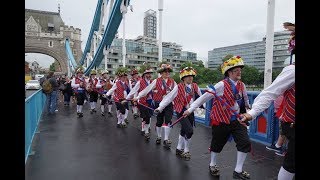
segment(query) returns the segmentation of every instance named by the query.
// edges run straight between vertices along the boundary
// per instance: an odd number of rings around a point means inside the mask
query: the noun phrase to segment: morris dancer
[[[278,180],[289,180],[294,178],[295,172],[295,65],[290,65],[285,67],[272,84],[262,91],[255,99],[252,105],[252,109],[243,115],[244,117],[240,120],[243,122],[254,119],[262,112],[269,107],[274,100],[278,97],[283,94],[283,109],[281,114],[279,118],[281,122],[282,130],[283,135],[289,140],[288,145],[287,153],[285,155],[282,167],[280,169],[278,175]]]
[[[118,120],[117,125],[118,128],[123,128],[127,127],[127,126],[124,120],[125,118],[125,113],[127,108],[128,111],[128,102],[123,101],[126,99],[127,95],[130,91],[130,90],[127,78],[127,69],[123,67],[119,67],[116,72],[116,74],[118,77],[119,78],[109,91],[107,92],[106,96],[110,96],[113,92],[114,94],[114,100],[116,105],[117,111],[117,116]]]
[[[154,106],[152,96],[152,91],[145,96],[140,98],[138,106],[140,112],[140,116],[142,119],[141,130],[141,134],[144,135],[146,141],[149,141],[150,137],[150,129],[151,117],[153,113],[152,110],[148,109],[147,107],[155,108],[152,106]],[[151,77],[152,78],[153,69],[148,65],[143,64],[140,70],[142,74],[142,78],[140,78],[136,84],[127,97],[129,101],[132,97],[134,95],[141,92],[143,90],[150,84],[152,83]]]
[[[131,72],[131,78],[129,82],[130,88],[133,89],[136,84],[139,80],[140,79],[138,71],[135,69],[134,68]],[[132,109],[134,118],[135,118],[139,117],[138,112],[138,108],[136,102],[133,102],[132,100]],[[136,95],[138,94],[134,94],[134,97],[138,96]]]
[[[83,117],[83,112],[82,112],[84,101],[86,97],[85,91],[86,83],[86,82],[83,76],[83,66],[82,68],[81,66],[77,68],[76,73],[76,77],[72,79],[71,85],[74,90],[77,102],[77,113],[78,117]]]
[[[189,108],[192,103],[197,98],[202,95],[201,91],[197,84],[193,83],[193,79],[196,75],[196,71],[191,67],[186,67],[180,71],[180,76],[181,82],[176,86],[174,88],[168,95],[164,97],[159,106],[155,111],[160,113],[169,103],[174,102],[173,106],[178,118],[182,117],[184,111]],[[176,155],[177,155],[188,161],[191,157],[190,150],[189,145],[190,147],[191,138],[193,134],[193,127],[195,123],[194,113],[191,113],[190,115],[184,118],[180,121],[181,125],[181,128],[178,140],[178,144],[176,150]]]
[[[96,70],[92,69],[90,75],[88,82],[87,88],[86,88],[89,94],[90,109],[90,113],[93,114],[95,112],[96,114],[96,106],[98,98],[98,89],[97,85],[99,80],[98,79],[96,76]]]
[[[104,116],[105,116],[104,109],[105,111],[105,106],[106,102],[108,105],[108,111],[109,117],[112,117],[111,109],[112,107],[112,101],[109,101],[107,102],[107,99],[106,93],[112,88],[113,84],[110,80],[108,74],[109,72],[107,70],[103,70],[101,73],[101,77],[102,76],[99,80],[97,87],[99,88],[100,97],[101,101],[101,115]],[[111,95],[107,98],[109,99],[111,99]]]
[[[243,165],[246,158],[247,154],[251,149],[251,143],[247,131],[247,127],[239,122],[236,117],[229,108],[211,93],[206,92],[194,102],[191,104],[190,108],[183,113],[184,117],[188,115],[205,102],[213,98],[214,98],[210,116],[212,129],[212,138],[210,150],[211,152],[211,161],[209,167],[211,175],[215,176],[219,176],[219,169],[216,162],[217,156],[222,150],[228,140],[230,135],[232,135],[236,143],[237,150],[237,161],[235,169],[233,173],[233,178],[242,179],[250,179],[250,175],[245,171],[242,170]],[[249,103],[246,90],[244,83],[240,81],[241,77],[241,70],[244,66],[244,62],[240,56],[233,56],[221,65],[222,74],[225,74],[225,79],[219,82],[214,86],[216,95],[226,102],[232,107],[232,109],[238,113],[245,113],[246,107],[249,108]]]
[[[171,72],[173,71],[171,65],[167,64],[165,63],[167,62],[162,62],[161,61],[159,70],[156,72],[160,73],[161,77],[159,77],[150,84],[143,90],[140,92],[136,98],[134,98],[135,101],[141,99],[139,98],[146,96],[152,89],[153,96],[155,103],[155,108],[159,107],[159,104],[166,95],[171,92],[173,88],[177,85],[175,81],[171,78],[169,77]],[[169,105],[165,107],[163,111],[157,115],[157,120],[156,127],[157,135],[156,144],[160,144],[161,142],[161,136],[162,134],[161,129],[165,130],[164,131],[164,139],[163,143],[165,148],[169,149],[171,145],[171,140],[169,140],[170,128],[171,121],[173,113],[173,106],[171,102]]]

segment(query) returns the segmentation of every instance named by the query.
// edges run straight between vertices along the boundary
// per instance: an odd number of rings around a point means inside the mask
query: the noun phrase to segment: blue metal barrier
[[[31,149],[31,147],[34,135],[37,129],[40,118],[44,107],[46,102],[46,96],[43,92],[42,94],[42,89],[40,89],[32,95],[25,100],[25,164],[27,161],[27,159],[30,154],[32,154]]]
[[[248,131],[250,139],[257,142],[268,145],[272,144],[273,142],[277,140],[279,132],[278,121],[274,116],[274,107],[272,103],[271,106],[250,122],[249,130]],[[202,124],[206,126],[210,126],[210,111],[212,107],[212,98],[210,101],[206,102],[206,107],[207,111],[205,112],[205,116],[204,118],[196,116],[195,117],[195,121]],[[259,95],[260,91],[248,91],[248,96],[250,105],[252,105],[255,98]],[[205,88],[201,88],[201,91],[204,92]]]

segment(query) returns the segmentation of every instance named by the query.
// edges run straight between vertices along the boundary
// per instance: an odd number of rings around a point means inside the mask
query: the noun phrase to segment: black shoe
[[[181,155],[181,156],[184,160],[189,161],[191,158],[191,153],[189,152],[183,152]]]
[[[83,117],[83,113],[79,113],[79,117]]]
[[[121,128],[121,125],[119,124],[118,123],[116,127],[118,128]]]
[[[145,133],[145,131],[141,131],[141,135],[144,135]]]
[[[105,116],[104,112],[102,112],[101,115],[104,116]]]
[[[90,114],[93,114],[93,109],[90,109]]]
[[[215,177],[220,176],[220,171],[217,165],[213,165],[215,166],[209,166],[209,168],[210,174],[213,176],[217,176]]]
[[[140,116],[137,114],[132,115],[134,116],[134,119],[138,118]]]
[[[180,149],[176,149],[176,155],[180,157],[181,157],[181,155],[184,151],[184,149],[178,150]]]
[[[150,137],[150,133],[145,133],[144,136],[146,141],[149,141]]]
[[[156,142],[157,146],[159,144],[161,144],[161,138],[157,137]]]
[[[168,139],[169,140],[164,140],[163,142],[163,146],[168,149],[170,149],[171,145],[171,141]]]
[[[126,124],[129,124],[129,122],[127,118],[124,119],[124,120]]]
[[[97,111],[95,109],[91,110],[96,113]]]
[[[108,112],[109,117],[113,117],[113,116],[111,112]]]
[[[127,128],[127,124],[121,124],[121,128]]]
[[[240,173],[239,173],[235,171],[233,173],[233,178],[236,179],[240,179],[245,180],[250,179],[250,174],[245,171],[243,171]]]

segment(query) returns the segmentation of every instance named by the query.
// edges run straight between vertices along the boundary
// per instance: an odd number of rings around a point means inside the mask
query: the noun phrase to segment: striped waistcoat
[[[161,102],[163,98],[163,96],[167,94],[167,88],[166,90],[163,86],[162,80],[164,80],[160,77],[156,79],[156,87],[153,91],[153,95],[154,101],[159,102]],[[174,87],[174,80],[172,78],[168,78],[166,85],[168,89],[168,91],[171,91]]]
[[[295,83],[293,86],[284,92],[283,109],[282,113],[280,117],[281,120],[285,122],[295,122]]]
[[[230,110],[225,106],[224,106],[222,102],[220,102],[216,97],[213,101],[212,107],[210,115],[211,123],[211,125],[219,125],[221,122],[226,124],[230,124],[230,120],[232,114],[233,115],[232,111]],[[220,96],[220,98],[224,100],[229,105],[232,107],[233,107],[236,102],[234,98],[232,88],[227,79],[224,79],[223,81],[224,85],[224,89],[223,96]],[[240,91],[238,92],[243,92],[243,84],[240,80],[237,84],[237,89]]]
[[[122,82],[120,80],[116,82],[117,89],[116,87],[115,92],[115,102],[121,102],[119,101],[125,99],[124,95],[124,91],[126,91],[129,87],[128,83],[126,81],[122,86]]]
[[[138,81],[140,81],[140,87],[138,91],[138,93],[139,93],[147,87],[147,83],[145,79],[142,78]],[[139,102],[144,105],[146,106],[150,106],[149,105],[146,100],[148,99],[149,93],[152,93],[150,92],[145,96],[140,98]],[[150,80],[150,85],[152,82],[152,80]]]
[[[198,85],[196,83],[192,83],[192,88],[191,93],[187,94],[186,94],[184,82],[183,84],[182,82],[178,84],[178,91],[177,95],[174,100],[174,109],[177,113],[181,113],[181,112],[183,109],[185,107],[190,103],[191,99],[195,97],[195,93],[199,93],[197,91],[198,89]],[[201,96],[199,94],[197,95]]]

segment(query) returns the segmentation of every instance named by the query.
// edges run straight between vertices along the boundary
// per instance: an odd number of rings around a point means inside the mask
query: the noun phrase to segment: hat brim
[[[227,72],[235,68],[240,67],[241,69],[245,66],[243,65],[238,65],[236,66],[235,66],[231,68],[226,71],[225,71],[224,75],[227,75]]]
[[[183,78],[190,76],[196,77],[194,76],[196,75],[187,75],[182,77],[179,79],[183,80]]]

